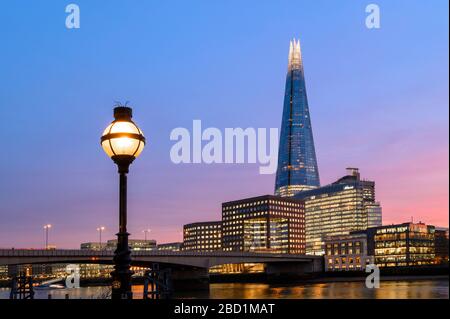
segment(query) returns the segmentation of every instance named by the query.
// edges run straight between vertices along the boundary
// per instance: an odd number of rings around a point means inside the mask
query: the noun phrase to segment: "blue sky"
[[[377,195],[383,207],[385,222],[403,222],[411,219],[448,226],[448,1],[375,1],[381,8],[381,29],[370,30],[365,27],[365,8],[369,1],[320,1],[128,1],[3,1],[0,16],[0,115],[4,122],[0,129],[4,151],[0,159],[1,174],[0,197],[0,246],[42,247],[42,224],[53,223],[51,241],[60,247],[77,247],[81,241],[96,240],[96,226],[106,225],[106,237],[111,238],[117,228],[117,170],[99,147],[99,135],[111,120],[114,101],[130,101],[137,122],[145,132],[148,144],[142,155],[132,166],[130,177],[130,230],[135,238],[142,236],[141,230],[151,227],[153,237],[162,242],[181,239],[181,224],[195,221],[220,219],[220,202],[273,192],[274,175],[259,175],[258,165],[174,165],[169,158],[171,129],[178,127],[191,127],[193,119],[201,119],[204,127],[280,127],[289,40],[295,37],[301,40],[310,108],[322,184],[329,183],[341,176],[347,166],[359,166],[362,176],[377,181]],[[69,30],[65,26],[65,6],[70,3],[79,4],[82,28]]]

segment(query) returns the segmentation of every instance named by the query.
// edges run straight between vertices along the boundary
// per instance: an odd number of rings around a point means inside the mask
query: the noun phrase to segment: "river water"
[[[364,282],[334,282],[303,284],[281,285],[258,283],[211,283],[209,291],[199,291],[179,292],[175,294],[173,298],[184,298],[239,299],[243,298],[252,299],[328,299],[332,298],[341,299],[436,299],[449,299],[449,285],[448,278],[427,280],[411,280],[381,281],[379,289],[367,289]],[[63,299],[67,293],[70,299],[101,299],[108,295],[108,287],[83,287],[76,289],[64,289],[36,290],[35,299],[46,299],[50,293],[53,299]],[[142,298],[143,285],[133,286],[134,298],[138,299]],[[0,299],[9,299],[9,289],[0,287]]]

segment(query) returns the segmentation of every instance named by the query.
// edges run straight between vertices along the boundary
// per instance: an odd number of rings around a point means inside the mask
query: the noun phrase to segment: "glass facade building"
[[[371,202],[367,203],[366,202],[365,208],[366,212],[365,213],[367,216],[367,228],[381,226],[382,224],[382,210],[379,202],[369,203]]]
[[[324,241],[325,237],[349,234],[351,232],[364,230],[368,228],[369,224],[379,226],[381,225],[381,207],[375,200],[375,183],[372,181],[361,180],[358,169],[354,168],[348,168],[348,174],[331,184],[319,188],[298,193],[295,198],[305,201],[306,241],[306,253],[314,255],[325,255],[325,250]]]
[[[300,42],[294,39],[290,44],[287,75],[286,80],[284,102],[279,146],[278,163],[275,186],[275,194],[286,197],[292,196],[301,191],[315,188],[320,185],[319,176],[314,144],[313,135],[306,91],[305,79],[302,58],[300,47]]]
[[[367,230],[368,240],[373,242],[374,248],[375,264],[380,267],[392,267],[429,265],[435,263],[435,227],[421,223],[406,223],[402,224],[371,228]]]
[[[228,202],[222,204],[222,243],[223,251],[235,251],[280,253],[305,254],[304,205],[302,201],[296,200],[292,198],[288,198],[270,195],[256,197]]]

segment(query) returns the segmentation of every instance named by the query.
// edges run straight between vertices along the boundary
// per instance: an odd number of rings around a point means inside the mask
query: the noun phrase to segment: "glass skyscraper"
[[[278,159],[278,166],[276,175],[275,194],[287,197],[293,196],[298,192],[315,188],[320,186],[319,176],[308,104],[306,90],[304,72],[300,46],[300,42],[294,39],[290,44],[288,67],[286,79],[284,103],[281,128]]]

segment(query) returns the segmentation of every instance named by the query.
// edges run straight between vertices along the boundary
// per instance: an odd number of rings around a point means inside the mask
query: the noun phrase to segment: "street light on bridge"
[[[131,163],[139,156],[143,149],[145,144],[145,138],[143,133],[135,123],[131,120],[132,116],[132,109],[125,106],[114,107],[114,121],[105,129],[101,138],[101,143],[102,147],[106,153],[117,165],[120,178],[119,197],[119,229],[117,247],[114,253],[114,270],[111,274],[113,279],[112,286],[112,299],[132,299],[131,282],[132,271],[130,270],[131,254],[128,243],[127,220],[127,174]]]
[[[45,233],[45,249],[48,249],[49,248],[48,244],[48,240],[49,230],[52,226],[51,224],[47,224],[43,226]]]
[[[102,233],[105,229],[105,227],[103,226],[101,226],[97,228],[97,230],[99,233],[99,249],[102,250]]]
[[[146,229],[142,231],[144,234],[144,241],[147,241],[147,234],[151,232],[151,229]]]

